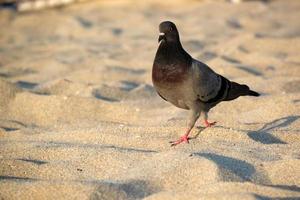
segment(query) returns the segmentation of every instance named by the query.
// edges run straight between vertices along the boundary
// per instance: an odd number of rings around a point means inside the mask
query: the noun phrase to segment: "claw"
[[[168,142],[171,143],[171,146],[175,146],[183,142],[189,143],[189,139],[191,139],[186,135],[184,135],[180,137],[181,138],[176,141],[172,141]]]
[[[210,127],[216,124],[218,122],[214,121],[216,122],[208,122],[206,119],[204,122],[206,127]]]

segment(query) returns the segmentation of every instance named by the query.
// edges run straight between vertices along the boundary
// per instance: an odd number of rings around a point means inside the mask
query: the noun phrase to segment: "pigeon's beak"
[[[159,35],[158,42],[159,42],[164,39],[165,39],[165,33],[159,33]]]

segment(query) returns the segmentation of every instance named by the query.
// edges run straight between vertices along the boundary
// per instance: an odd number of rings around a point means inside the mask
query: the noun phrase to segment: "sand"
[[[300,198],[300,23],[300,2],[291,0],[263,2],[251,1],[235,4],[224,1],[151,1],[141,2],[115,1],[94,1],[35,12],[18,13],[5,9],[0,9],[0,199],[145,199],[149,200],[188,199],[281,199]],[[183,45],[192,56],[205,62],[217,72],[235,81],[246,84],[262,94],[259,98],[243,97],[234,101],[221,103],[209,113],[210,121],[217,121],[217,125],[211,128],[205,128],[201,117],[192,133],[193,139],[188,143],[171,148],[168,142],[177,138],[184,133],[188,112],[175,107],[161,99],[154,91],[151,80],[152,63],[157,48],[158,24],[165,19],[175,21],[180,32]]]

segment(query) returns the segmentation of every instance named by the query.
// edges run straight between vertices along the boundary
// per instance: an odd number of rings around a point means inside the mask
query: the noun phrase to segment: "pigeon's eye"
[[[171,26],[169,29],[170,33],[173,29]]]

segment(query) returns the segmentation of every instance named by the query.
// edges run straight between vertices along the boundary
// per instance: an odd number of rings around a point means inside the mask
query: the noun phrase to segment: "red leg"
[[[206,127],[210,127],[216,124],[216,122],[209,122],[206,120],[204,120],[205,125]]]
[[[183,142],[188,143],[189,143],[189,139],[190,139],[188,136],[191,130],[191,128],[189,128],[186,133],[187,134],[185,134],[179,138],[179,139],[175,141],[171,141],[170,144],[171,142],[171,146],[175,146]]]
[[[189,139],[191,139],[186,135],[184,135],[180,137],[181,138],[176,141],[169,142],[171,143],[171,146],[175,146],[183,142],[189,143]]]
[[[188,143],[189,143],[189,139],[190,139],[188,136],[193,127],[194,127],[195,123],[199,117],[200,115],[200,113],[196,110],[194,110],[192,109],[191,115],[189,119],[188,127],[189,127],[184,135],[179,138],[179,139],[175,141],[171,141],[171,146],[175,146],[183,142]]]

